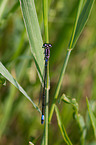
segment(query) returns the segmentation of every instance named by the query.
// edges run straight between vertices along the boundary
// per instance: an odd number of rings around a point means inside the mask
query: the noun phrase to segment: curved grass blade
[[[73,115],[79,127],[80,131],[80,140],[82,145],[86,144],[85,143],[86,131],[86,129],[85,124],[83,116],[79,114],[79,109],[78,104],[75,98],[70,98],[65,96],[67,95],[63,94],[60,99],[61,100],[68,104],[72,105],[74,111]]]
[[[33,105],[35,107],[40,114],[41,112],[37,106],[36,105],[27,94],[25,91],[19,84],[12,76],[4,66],[0,61],[0,73],[10,82],[24,95]]]
[[[8,95],[6,96],[6,100],[4,102],[4,106],[5,106],[3,110],[3,114],[2,118],[0,122],[0,137],[2,137],[2,136],[5,131],[9,121],[10,121],[10,117],[13,117],[11,116],[12,114],[10,113],[14,112],[12,110],[14,103],[13,104],[14,100],[14,97],[16,93],[17,90],[16,87],[11,84],[10,83],[10,87]],[[19,81],[17,82],[21,82],[21,81],[24,76],[27,65],[29,61],[27,60],[29,59],[26,59],[24,60],[17,65],[16,68],[16,69],[20,71],[16,73],[16,79]],[[23,54],[25,54],[29,55],[29,49]],[[16,105],[15,110],[16,108],[16,107],[19,108],[17,106],[19,105]],[[20,44],[22,40],[18,43]],[[23,44],[22,42],[21,46],[21,48]],[[22,97],[21,100],[23,99]]]
[[[65,142],[66,142],[67,145],[72,145],[72,144],[68,136],[63,124],[62,124],[60,116],[59,111],[56,105],[55,106],[55,110],[57,118],[59,129],[60,127],[60,130]]]
[[[43,77],[44,65],[44,56],[42,46],[43,43],[42,40],[40,29],[37,16],[34,2],[33,0],[20,0],[20,4],[24,20],[24,21],[26,28],[28,36],[29,42],[31,47],[31,51],[35,62],[36,66],[39,76],[41,83],[43,79],[42,75]]]
[[[73,30],[71,38],[69,44],[68,48],[71,49],[73,49],[82,31],[87,21],[91,11],[92,7],[93,4],[95,0],[87,0],[82,10],[82,12],[81,10],[83,3],[84,0],[79,0],[81,1],[79,5],[79,10],[77,14],[77,16]],[[81,12],[81,14],[79,13]]]
[[[85,4],[84,8],[82,9],[82,7],[84,0],[80,0],[80,1],[77,14],[74,27],[73,31],[68,47],[67,52],[63,65],[60,76],[57,86],[54,97],[54,100],[57,99],[58,97],[58,96],[61,86],[65,71],[66,71],[66,69],[70,55],[71,51],[75,45],[77,40],[79,37],[88,19],[89,13],[90,15],[91,10],[94,0],[87,0],[87,2]],[[53,102],[53,103],[50,110],[49,118],[49,122],[50,122],[54,111],[54,101]],[[80,11],[82,10],[82,12]]]
[[[93,128],[95,137],[96,139],[96,118],[93,113],[92,110],[91,106],[87,98],[86,97],[87,106],[89,114]]]

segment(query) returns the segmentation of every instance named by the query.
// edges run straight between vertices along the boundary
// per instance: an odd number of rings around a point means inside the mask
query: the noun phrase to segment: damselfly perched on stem
[[[49,43],[44,43],[42,47],[42,48],[46,49],[44,50],[45,58],[44,56],[45,61],[45,65],[44,78],[44,85],[43,90],[42,103],[42,110],[41,123],[42,125],[44,123],[44,119],[45,107],[45,94],[46,90],[45,92],[46,85],[47,81],[46,83],[47,69],[47,65],[49,60],[50,54],[50,47],[51,47],[53,46]]]

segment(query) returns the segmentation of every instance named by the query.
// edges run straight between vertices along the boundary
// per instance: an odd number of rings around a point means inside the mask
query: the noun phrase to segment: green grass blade
[[[59,78],[59,81],[58,81],[57,88],[56,88],[56,91],[54,96],[54,99],[57,99],[60,89],[61,88],[62,80],[63,80],[64,75],[70,55],[71,52],[71,49],[70,49],[70,51],[69,50],[67,50],[67,54],[66,54],[66,57],[61,71],[60,78]],[[81,8],[82,7],[83,0],[80,1],[80,3],[79,3],[78,12],[77,12],[77,17],[76,18],[74,29],[76,27],[76,24],[78,20],[78,18],[80,14]],[[50,115],[49,115],[49,123],[51,120],[54,111],[54,103],[52,105],[50,110]],[[74,30],[73,30],[73,35],[74,35]],[[70,41],[70,45],[72,42]],[[72,38],[73,36],[71,38],[74,39]],[[71,48],[71,47],[70,47]]]
[[[6,95],[6,100],[4,102],[4,106],[5,106],[3,110],[3,114],[2,118],[0,122],[0,136],[2,136],[5,131],[9,121],[10,121],[10,117],[12,117],[11,114],[11,113],[13,106],[14,102],[13,104],[14,100],[14,96],[16,95],[16,91],[17,91],[16,87],[11,84],[10,87],[9,92],[7,97]],[[18,69],[19,67],[19,73],[17,73],[16,78],[18,81],[19,82],[21,82],[22,78],[24,78],[24,74],[26,73],[26,68],[29,61],[27,60],[29,59],[27,59],[23,60],[21,63],[20,62],[16,68]],[[29,55],[29,49],[23,54],[25,54]],[[18,43],[20,44],[22,40],[21,38],[21,41]],[[23,46],[23,41],[22,44]],[[32,60],[32,57],[31,58]]]
[[[5,17],[6,18],[10,16],[12,14],[18,9],[19,5],[19,1],[17,2],[16,2],[8,12]]]
[[[75,112],[78,112],[78,104],[75,98],[71,98],[67,97],[64,93],[60,98],[60,100],[64,101],[66,103],[71,104]]]
[[[66,57],[62,68],[59,80],[57,86],[55,93],[53,102],[51,106],[49,117],[49,121],[50,123],[54,110],[54,104],[55,106],[54,101],[55,100],[59,97],[58,96],[62,82],[63,78],[67,65],[68,61],[71,51],[67,51]]]
[[[78,104],[75,98],[70,98],[65,96],[67,95],[63,94],[60,99],[61,100],[68,104],[72,105],[74,112],[74,117],[79,127],[80,131],[80,140],[82,145],[86,144],[85,143],[86,131],[86,129],[85,124],[83,116],[82,117],[79,113],[79,111],[78,107],[79,109]]]
[[[89,114],[93,128],[95,137],[96,139],[96,118],[93,113],[92,110],[91,106],[87,98],[86,97],[87,106]]]
[[[31,47],[31,51],[35,62],[36,66],[39,76],[39,77],[42,82],[43,78],[42,75],[43,77],[44,63],[44,56],[42,46],[43,43],[42,40],[40,29],[37,16],[34,2],[33,0],[20,0],[20,4],[24,20],[28,36],[29,42]]]
[[[66,56],[61,72],[60,76],[56,90],[54,97],[54,99],[57,99],[61,86],[64,75],[68,62],[71,51],[75,45],[78,37],[79,37],[85,25],[85,23],[86,23],[92,7],[92,5],[94,1],[95,0],[89,1],[91,0],[87,0],[87,2],[86,2],[84,7],[82,11],[82,13],[81,11],[83,2],[85,0],[80,0],[80,1],[77,14],[75,23],[72,35],[69,43],[67,52]],[[54,108],[54,100],[53,102],[50,110],[49,121],[50,123],[53,114]],[[81,18],[84,17],[83,19]],[[88,5],[88,9],[87,7]],[[81,13],[80,15],[80,11]]]
[[[0,7],[0,21],[1,21],[3,13],[7,4],[8,0],[2,0]]]
[[[95,0],[87,0],[84,7],[83,6],[83,10],[82,7],[82,5],[84,0],[80,0],[79,8],[78,11],[75,23],[71,38],[69,44],[68,48],[71,49],[73,49],[82,31],[87,21],[92,8],[92,6]],[[82,9],[82,11],[80,10]],[[80,13],[81,11],[81,15]]]
[[[18,83],[12,76],[0,61],[0,73],[10,82],[24,95],[33,105],[37,110],[37,111],[41,113],[41,112],[34,102],[32,100],[27,94],[25,91]]]
[[[59,111],[56,105],[55,106],[55,110],[57,118],[59,129],[60,127],[60,130],[65,142],[66,142],[67,145],[72,145],[72,144],[68,136],[63,124],[62,124],[60,116]]]

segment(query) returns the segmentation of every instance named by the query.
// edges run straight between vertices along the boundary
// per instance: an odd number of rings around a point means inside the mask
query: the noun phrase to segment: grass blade
[[[91,106],[87,98],[86,97],[87,106],[89,114],[93,128],[95,137],[96,139],[96,118],[93,113],[92,110]]]
[[[8,0],[2,0],[2,2],[0,6],[0,21],[1,21],[3,13],[7,4]]]
[[[37,106],[36,105],[27,94],[25,91],[19,84],[12,76],[0,61],[0,73],[10,82],[24,95],[33,105],[37,110],[37,111],[41,113],[41,112]]]
[[[65,142],[66,142],[67,145],[72,145],[71,141],[70,140],[64,127],[61,121],[61,120],[60,116],[59,111],[56,105],[55,106],[55,110],[57,118],[59,129],[60,127],[60,130]]]
[[[16,95],[16,91],[17,91],[16,87],[14,87],[11,83],[10,88],[10,90],[8,96],[6,96],[6,101],[5,99],[4,106],[5,106],[3,110],[3,114],[2,118],[0,122],[0,137],[2,137],[2,136],[5,131],[9,121],[10,121],[10,117],[12,117],[11,114],[11,113],[13,106],[14,102],[13,104],[14,100],[14,96]],[[19,68],[19,73],[17,73],[16,78],[18,81],[19,82],[21,82],[22,78],[24,78],[26,72],[26,68],[29,61],[27,60],[29,59],[25,59],[25,60],[18,64],[17,69]],[[18,43],[21,44],[21,48],[23,44],[22,39],[21,37],[21,41]],[[29,49],[23,54],[28,54],[29,56]],[[21,43],[22,41],[22,45]]]
[[[77,16],[74,27],[71,38],[69,44],[69,49],[73,49],[82,31],[87,21],[92,8],[92,6],[95,0],[87,0],[84,7],[83,6],[82,13],[81,10],[82,6],[84,0],[80,0],[79,8],[78,11]],[[81,11],[81,14],[80,13]]]
[[[64,75],[67,65],[70,55],[71,51],[71,50],[70,48],[70,52],[68,48],[65,60],[62,68],[59,80],[57,86],[56,91],[54,97],[54,99],[57,99],[61,86]],[[81,8],[83,1],[84,0],[81,0],[79,4],[77,15],[75,23],[76,26],[78,19],[78,18],[80,14]],[[50,110],[49,121],[50,123],[54,110],[54,103],[53,103]],[[70,45],[72,43],[70,40]],[[76,27],[75,25],[74,28]],[[74,35],[74,30],[73,33]],[[54,101],[53,100],[53,102],[54,102]]]
[[[53,102],[50,110],[49,121],[50,123],[53,114],[54,108],[54,100],[57,99],[61,86],[64,75],[68,62],[70,55],[71,52],[76,43],[77,39],[77,37],[78,39],[87,21],[89,15],[91,11],[92,5],[94,1],[95,0],[89,1],[91,0],[87,0],[87,2],[86,2],[84,7],[82,11],[82,13],[81,11],[83,2],[85,0],[80,0],[80,1],[77,14],[75,22],[73,31],[68,47],[66,56],[61,72],[59,80],[57,86],[56,91],[55,93]],[[82,20],[82,18],[84,14],[84,18]],[[80,11],[81,13],[80,15]]]
[[[20,1],[16,2],[8,12],[4,17],[4,19],[6,19],[18,9],[19,5],[19,2]]]
[[[44,63],[44,56],[42,46],[43,43],[42,40],[40,29],[37,16],[34,2],[33,0],[20,0],[20,4],[24,20],[28,36],[29,42],[31,47],[31,51],[35,62],[36,66],[39,76],[39,77],[42,82],[43,78],[42,75],[43,77]]]
[[[53,114],[55,105],[54,100],[55,100],[59,97],[58,96],[62,82],[63,78],[67,65],[70,54],[71,51],[67,51],[66,57],[62,68],[59,80],[57,86],[55,93],[53,102],[51,106],[49,117],[49,122],[50,122]]]
[[[75,98],[70,98],[65,96],[67,95],[63,94],[60,99],[60,100],[64,101],[64,102],[69,104],[72,105],[74,111],[73,115],[74,113],[74,117],[79,127],[80,131],[80,141],[82,145],[86,144],[85,143],[86,131],[86,129],[84,119],[82,115],[80,115],[79,110],[78,104]]]

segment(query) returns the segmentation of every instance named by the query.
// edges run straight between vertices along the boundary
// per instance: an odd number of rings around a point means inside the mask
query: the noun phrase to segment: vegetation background
[[[59,97],[64,93],[72,98],[76,98],[79,106],[79,112],[84,118],[87,127],[86,144],[91,145],[96,145],[96,143],[93,130],[89,116],[86,101],[86,96],[90,100],[90,104],[91,104],[94,114],[96,114],[96,2],[95,2],[92,9],[91,14],[85,27],[76,45],[71,54],[63,81]],[[6,4],[3,13],[1,18],[0,16],[0,60],[3,64],[24,89],[32,99],[38,105],[40,93],[40,89],[41,85],[39,79],[36,69],[34,61],[31,54],[29,43],[20,7],[19,1],[15,0],[5,0]],[[0,139],[0,145],[27,145],[30,140],[37,145],[39,145],[41,141],[43,133],[44,126],[40,124],[41,117],[37,110],[33,108],[32,104],[10,83],[6,80],[2,86],[0,83],[0,133],[2,136]],[[49,0],[50,5],[49,14],[49,34],[50,42],[53,46],[51,50],[50,63],[50,97],[49,108],[52,101],[61,70],[66,53],[68,45],[72,32],[77,10],[79,2],[78,0]],[[71,105],[61,102],[58,106],[60,113],[61,118],[68,135],[70,139],[74,145],[80,145],[80,130],[73,116],[73,110]],[[51,123],[49,126],[49,145],[63,145],[65,144],[59,128],[57,122],[56,114],[54,113]],[[43,17],[42,10],[42,1],[35,0],[35,4],[42,35],[43,39],[44,37]],[[1,0],[0,3],[1,4],[3,0]]]

